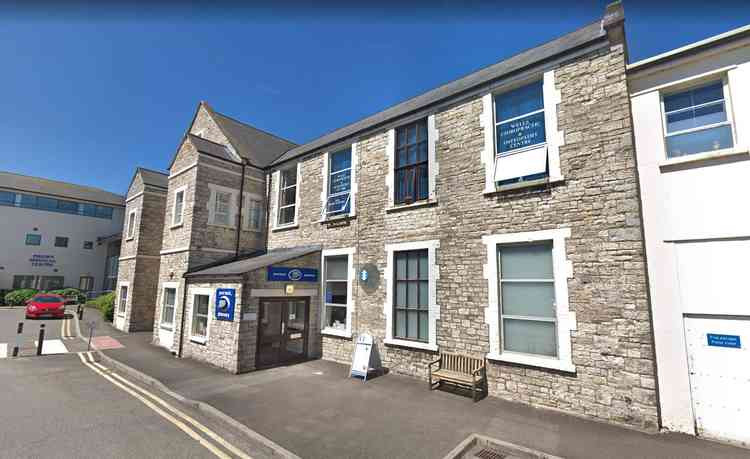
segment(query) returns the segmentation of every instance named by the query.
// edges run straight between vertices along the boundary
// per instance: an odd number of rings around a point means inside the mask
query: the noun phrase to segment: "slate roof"
[[[209,267],[186,273],[184,277],[188,278],[197,277],[211,277],[236,276],[275,264],[301,257],[321,250],[321,245],[312,245],[287,248],[272,249],[267,252],[248,258],[243,259]]]
[[[168,174],[161,172],[148,169],[140,167],[137,168],[137,173],[140,173],[143,183],[150,186],[155,187],[167,189],[168,187]]]
[[[187,135],[189,139],[198,151],[213,156],[228,160],[233,162],[237,161],[234,155],[230,152],[226,146],[203,138],[189,133]]]
[[[0,188],[10,189],[9,190],[34,193],[76,200],[93,202],[97,203],[123,207],[125,206],[125,197],[121,195],[109,192],[101,189],[58,181],[42,178],[0,171]]]

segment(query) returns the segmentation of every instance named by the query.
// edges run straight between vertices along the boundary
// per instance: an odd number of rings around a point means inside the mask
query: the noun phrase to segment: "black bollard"
[[[84,306],[83,305],[79,305],[78,317],[79,321],[82,320],[83,320],[84,308]]]
[[[12,353],[12,357],[16,357],[18,356],[21,339],[21,335],[23,331],[23,322],[19,322],[17,328],[17,335],[16,344],[13,348]]]
[[[46,325],[42,324],[40,326],[38,342],[36,355],[38,356],[42,355],[42,350],[45,332],[45,326]]]

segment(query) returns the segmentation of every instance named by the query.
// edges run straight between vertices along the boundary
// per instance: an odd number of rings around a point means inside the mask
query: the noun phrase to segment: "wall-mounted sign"
[[[29,260],[32,267],[53,267],[56,263],[55,256],[51,255],[33,254]]]
[[[509,151],[541,143],[545,141],[545,126],[544,111],[524,118],[498,125],[498,153]]]
[[[290,281],[301,282],[318,282],[318,270],[310,268],[300,268],[278,267],[270,266],[266,269],[268,274],[267,279],[269,281],[277,281],[286,282]]]
[[[380,277],[380,273],[378,267],[374,264],[368,263],[360,266],[357,277],[360,284],[366,292],[370,293],[378,288]]]
[[[287,295],[293,295],[294,293],[295,288],[294,284],[289,284],[285,285],[285,291]]]
[[[722,347],[731,348],[741,348],[741,343],[740,336],[735,335],[731,335],[717,334],[707,333],[707,342],[708,346]]]
[[[217,320],[229,321],[233,321],[234,317],[235,299],[235,289],[225,288],[216,288],[215,309],[215,316]]]

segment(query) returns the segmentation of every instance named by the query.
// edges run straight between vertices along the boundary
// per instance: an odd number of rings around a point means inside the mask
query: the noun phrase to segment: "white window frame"
[[[128,214],[126,234],[126,241],[133,240],[135,235],[135,229],[137,217],[137,209],[132,209]],[[132,222],[130,221],[132,217]]]
[[[164,330],[173,331],[174,329],[174,323],[176,319],[177,306],[179,295],[179,282],[164,282],[161,287],[161,299],[159,311],[159,327]],[[165,304],[166,298],[165,290],[169,288],[175,290],[175,303],[173,308],[172,319],[171,323],[167,323],[163,321],[163,312]]]
[[[184,185],[176,189],[173,195],[172,216],[172,223],[171,228],[176,228],[183,225],[184,219],[184,215],[186,204],[187,190],[188,186]],[[182,208],[179,214],[179,220],[177,220],[177,214],[176,210],[177,206],[177,196],[182,192]]]
[[[437,282],[439,278],[439,269],[436,258],[436,252],[440,245],[439,240],[422,241],[391,244],[386,244],[387,263],[384,275],[386,290],[386,300],[384,304],[384,312],[386,319],[385,344],[430,351],[438,351],[437,338],[437,321],[440,317],[440,307],[437,303]],[[428,249],[429,286],[428,297],[429,302],[428,309],[428,343],[394,338],[393,333],[393,303],[395,283],[393,278],[394,264],[394,252],[419,250]]]
[[[571,332],[577,329],[576,314],[569,310],[568,279],[573,277],[572,262],[567,259],[565,247],[565,239],[570,237],[571,233],[570,227],[557,229],[483,236],[482,240],[486,247],[487,255],[487,263],[484,267],[484,274],[488,284],[488,306],[485,310],[485,322],[489,327],[490,352],[485,356],[490,360],[520,364],[569,372],[576,372],[572,359]],[[529,242],[547,242],[552,241],[552,256],[555,291],[555,315],[557,326],[557,337],[558,357],[549,357],[503,351],[500,344],[500,293],[498,271],[497,246],[502,245]]]
[[[231,188],[214,184],[208,184],[209,192],[209,199],[207,204],[208,216],[208,225],[234,229],[236,224],[238,205],[237,203],[239,192],[238,190]],[[216,221],[216,208],[218,197],[220,193],[223,194],[229,194],[230,196],[228,212],[228,224]]]
[[[329,215],[328,210],[329,191],[330,161],[330,155],[342,151],[344,147],[326,152],[322,156],[322,180],[321,203],[321,222],[346,216],[352,217],[356,215],[356,195],[358,189],[356,179],[356,174],[358,162],[358,142],[353,142],[350,147],[351,155],[351,163],[349,171],[350,175],[349,206],[349,210],[348,214],[338,213],[334,215]],[[340,171],[336,173],[341,173],[344,171]]]
[[[242,226],[243,230],[248,231],[261,232],[263,228],[264,224],[263,220],[264,214],[263,201],[263,197],[255,193],[243,192],[243,209],[242,216],[243,222]],[[257,203],[258,215],[258,227],[252,227],[250,217],[251,203]]]
[[[116,307],[117,315],[121,317],[126,315],[127,308],[127,304],[131,297],[130,282],[123,281],[118,284],[117,297],[117,303]],[[122,302],[122,289],[124,286],[126,289],[126,294],[124,308]]]
[[[322,298],[321,303],[323,306],[321,316],[321,333],[331,335],[349,338],[351,337],[353,311],[355,310],[355,304],[353,296],[354,279],[356,278],[356,274],[354,264],[354,258],[356,251],[355,246],[350,248],[330,249],[321,250],[321,286]],[[326,257],[343,256],[348,256],[347,300],[346,309],[346,327],[344,331],[331,328],[326,326],[326,309],[328,305],[326,302],[326,285],[325,262]],[[337,304],[333,306],[339,307],[344,306]]]
[[[659,91],[659,99],[661,112],[662,126],[663,160],[668,161],[674,161],[687,160],[687,158],[695,158],[700,155],[710,154],[714,155],[732,151],[738,146],[737,137],[737,131],[734,120],[728,74],[725,73],[721,75],[714,74],[669,86]],[[723,122],[677,131],[672,133],[668,133],[667,128],[667,115],[664,101],[664,97],[691,90],[700,87],[717,80],[721,80],[724,100],[724,107],[727,119]],[[732,147],[716,150],[708,150],[704,152],[699,152],[681,156],[669,157],[667,149],[667,138],[683,134],[691,133],[728,125],[730,129],[733,144]]]
[[[190,318],[188,332],[189,340],[196,343],[205,344],[208,342],[210,334],[210,329],[212,312],[214,308],[214,289],[208,288],[191,288],[188,290],[189,312],[189,316]],[[195,320],[194,307],[195,296],[202,295],[208,296],[208,306],[206,324],[206,333],[205,337],[201,336],[193,335],[193,321]]]
[[[546,148],[548,165],[548,176],[546,180],[550,183],[558,182],[564,180],[561,170],[560,163],[559,148],[565,144],[563,131],[558,129],[557,106],[561,101],[561,91],[555,87],[555,70],[550,70],[543,73],[542,80],[546,143],[532,146],[527,149]],[[480,117],[480,123],[484,133],[484,145],[481,156],[481,160],[485,168],[485,185],[484,194],[490,194],[498,191],[495,180],[495,173],[498,156],[496,152],[495,112],[494,95],[509,91],[535,80],[529,79],[520,84],[509,88],[500,88],[484,95],[482,99],[482,113]],[[523,149],[518,149],[513,152],[525,151]],[[523,182],[519,182],[516,186],[522,186]],[[503,156],[508,155],[506,151]]]
[[[409,204],[395,204],[395,191],[396,187],[395,180],[396,155],[395,151],[396,133],[395,128],[387,131],[386,148],[386,154],[388,158],[388,172],[386,176],[386,185],[388,192],[388,209],[411,207],[418,207],[433,204],[437,201],[437,193],[436,186],[439,169],[439,165],[437,159],[437,142],[439,139],[439,133],[436,123],[436,115],[432,114],[427,117],[428,153],[428,199],[425,201],[419,201]]]
[[[293,222],[283,224],[279,224],[279,219],[281,214],[280,210],[281,194],[282,191],[280,182],[281,180],[281,170],[277,170],[273,172],[273,177],[275,202],[273,208],[273,229],[283,229],[297,227],[298,225],[298,220],[300,204],[301,167],[301,163],[299,162],[294,166],[296,169],[297,177],[295,199],[295,210]],[[284,168],[284,170],[291,169],[292,167]]]

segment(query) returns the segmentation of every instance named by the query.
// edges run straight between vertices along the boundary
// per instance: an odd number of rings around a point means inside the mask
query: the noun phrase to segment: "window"
[[[113,214],[113,208],[109,207],[100,206],[96,206],[96,217],[99,218],[111,219]]]
[[[0,191],[0,205],[9,206],[13,206],[15,205],[16,195],[15,193],[6,191]]]
[[[428,151],[428,140],[427,119],[396,129],[395,170],[395,190],[394,203],[399,204],[410,203],[429,198]]]
[[[547,153],[544,147],[546,141],[543,85],[541,80],[522,87],[494,96],[495,112],[495,180],[498,186],[519,182],[539,179],[547,176]]]
[[[262,206],[262,201],[258,199],[254,199],[246,195],[245,200],[246,201],[244,216],[244,227],[246,230],[257,231],[261,231],[262,227],[262,215],[263,211]]]
[[[210,295],[197,294],[193,296],[192,320],[191,331],[191,339],[196,341],[205,342],[207,337],[208,325],[209,303]]]
[[[214,215],[213,223],[221,225],[230,226],[231,220],[231,204],[232,196],[231,192],[220,191],[215,191],[215,197],[214,210],[213,217]]]
[[[20,206],[26,208],[38,208],[37,201],[37,197],[32,195],[21,194]]]
[[[55,240],[55,247],[68,247],[69,238],[67,237],[56,237]]]
[[[398,252],[394,254],[395,264],[394,278],[395,282],[394,309],[394,338],[405,339],[427,342],[429,338],[428,333],[429,285],[428,250],[419,250]]]
[[[663,101],[666,131],[666,139],[667,157],[671,158],[733,147],[733,140],[731,123],[726,107],[723,81],[715,81],[702,86],[685,91],[664,96]]]
[[[83,244],[83,249],[90,250],[94,249],[93,248],[93,242],[91,241],[84,241]]]
[[[40,290],[45,290],[43,291],[62,289],[64,284],[64,276],[41,276],[40,281]]]
[[[297,166],[280,171],[280,182],[278,202],[278,226],[289,225],[293,224],[296,219],[297,172]]]
[[[14,275],[13,278],[13,289],[26,289],[35,288],[37,276],[31,275]]]
[[[95,217],[96,215],[96,208],[97,206],[93,204],[81,204],[79,207],[79,214],[83,215],[84,216]]]
[[[74,214],[78,214],[78,203],[69,201],[59,200],[58,199],[57,204],[58,211],[65,213]]]
[[[181,189],[178,189],[175,193],[173,211],[172,222],[172,226],[177,226],[183,224],[183,215],[185,192],[185,188]]]
[[[93,290],[94,286],[94,278],[90,276],[81,276],[79,282],[79,290],[86,292],[91,291]]]
[[[120,292],[118,306],[118,310],[119,314],[124,314],[126,310],[127,299],[128,293],[128,287],[124,285],[123,284],[120,288]]]
[[[566,371],[575,371],[572,360],[570,331],[575,329],[575,314],[568,309],[567,279],[572,277],[572,266],[565,255],[565,238],[570,237],[570,230],[565,228],[552,230],[484,236],[483,241],[487,247],[488,262],[486,269],[489,297],[489,306],[484,318],[489,325],[490,347],[489,359],[498,360]]]
[[[136,214],[136,210],[134,210],[129,213],[127,225],[127,239],[131,239],[134,237],[135,229]]]
[[[329,329],[338,332],[345,333],[349,330],[348,323],[348,304],[350,299],[349,270],[349,255],[337,255],[335,256],[324,256],[324,290],[325,294],[324,329]]]
[[[37,246],[41,245],[41,235],[37,234],[27,234],[26,237],[25,241],[25,245],[28,245]]]
[[[352,152],[350,147],[329,155],[329,171],[326,210],[326,216],[333,216],[337,215],[348,214],[350,210],[351,190],[351,178]]]
[[[163,297],[163,304],[161,314],[161,325],[163,328],[167,328],[171,329],[173,326],[174,317],[176,300],[176,296],[177,288],[164,288]]]

